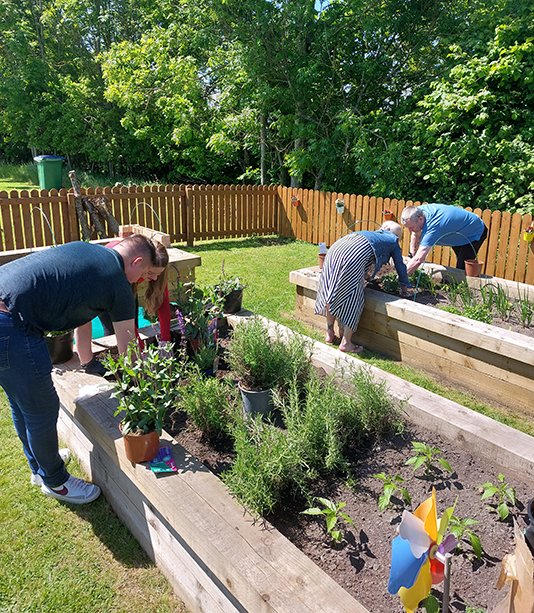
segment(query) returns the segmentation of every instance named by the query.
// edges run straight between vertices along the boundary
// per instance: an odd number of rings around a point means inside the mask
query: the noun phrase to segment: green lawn
[[[30,472],[14,429],[5,396],[0,392],[0,547],[0,611],[54,613],[61,611],[72,613],[132,612],[158,613],[186,611],[175,597],[167,581],[142,550],[138,543],[118,519],[104,497],[86,506],[70,507],[41,494],[40,489],[30,484]],[[72,461],[68,469],[78,476],[82,475],[77,461]]]

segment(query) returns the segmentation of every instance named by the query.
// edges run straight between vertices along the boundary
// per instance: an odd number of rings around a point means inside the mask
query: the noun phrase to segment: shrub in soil
[[[310,370],[310,352],[305,341],[298,337],[293,337],[286,342],[280,338],[270,338],[267,326],[258,318],[254,318],[245,324],[238,325],[233,332],[233,336],[228,349],[227,359],[234,376],[238,379],[244,388],[255,391],[280,387],[287,387],[294,378],[304,382]]]
[[[213,377],[204,377],[198,369],[192,368],[188,381],[181,389],[181,395],[178,407],[184,411],[207,439],[214,440],[230,434],[235,417],[235,413],[238,409],[237,404],[237,396],[235,386],[227,381],[220,381]]]

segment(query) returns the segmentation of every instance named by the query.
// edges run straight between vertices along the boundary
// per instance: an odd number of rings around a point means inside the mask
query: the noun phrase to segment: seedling
[[[390,476],[383,473],[378,473],[371,476],[382,481],[383,483],[383,492],[379,497],[378,506],[380,511],[384,511],[390,506],[391,498],[397,491],[407,506],[411,503],[411,497],[407,489],[401,485],[405,480],[399,475]]]
[[[527,295],[526,291],[524,295],[519,294],[519,298],[516,302],[515,305],[517,313],[523,327],[529,328],[531,325],[534,318],[534,303],[530,302]]]
[[[507,483],[503,474],[499,473],[497,478],[498,484],[496,485],[490,482],[487,482],[481,485],[482,491],[481,500],[487,500],[491,498],[495,499],[497,504],[497,513],[502,521],[506,520],[510,513],[510,509],[509,505],[515,506],[515,489]]]
[[[304,514],[318,516],[324,516],[326,524],[326,530],[334,542],[338,544],[343,540],[342,531],[335,528],[339,520],[349,525],[353,525],[353,520],[346,514],[341,511],[347,504],[344,502],[335,503],[327,498],[317,497],[317,501],[325,508],[311,507],[300,513]]]
[[[409,458],[405,463],[407,465],[411,465],[414,471],[414,472],[423,465],[425,468],[425,474],[427,474],[433,470],[440,470],[435,464],[437,462],[441,468],[450,473],[454,472],[448,461],[444,458],[439,456],[443,455],[443,453],[439,448],[428,445],[422,442],[417,442],[413,441],[412,445],[415,455]]]
[[[500,286],[498,286],[495,296],[495,307],[500,316],[505,320],[508,319],[513,308],[513,304],[511,303],[505,290]]]
[[[477,559],[481,559],[484,552],[480,539],[476,533],[472,529],[472,527],[478,524],[478,521],[470,518],[461,519],[454,515],[451,515],[448,526],[450,531],[458,540],[458,548],[460,548],[460,542],[463,540],[468,540]]]

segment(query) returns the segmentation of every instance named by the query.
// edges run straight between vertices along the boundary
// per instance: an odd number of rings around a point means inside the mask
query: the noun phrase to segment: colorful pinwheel
[[[432,585],[440,583],[444,578],[444,565],[447,559],[447,554],[454,549],[457,543],[456,538],[450,534],[445,538],[443,537],[454,509],[454,507],[447,509],[441,518],[438,526],[435,491],[433,487],[431,496],[417,507],[414,513],[404,510],[399,528],[399,535],[392,541],[392,557],[388,590],[392,594],[398,594],[405,609],[409,613],[413,613],[417,608],[420,602],[429,595]]]

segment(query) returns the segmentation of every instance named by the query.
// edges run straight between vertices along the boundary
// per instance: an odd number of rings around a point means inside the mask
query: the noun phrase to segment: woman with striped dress
[[[335,338],[334,323],[337,318],[340,328],[341,342],[339,347],[342,352],[361,352],[363,347],[352,342],[352,337],[357,328],[363,310],[365,297],[364,292],[366,283],[392,258],[399,277],[401,295],[406,296],[409,280],[399,244],[399,240],[402,235],[402,227],[393,221],[386,221],[378,231],[365,231],[350,233],[334,243],[327,253],[322,270],[315,306],[315,313],[326,316],[327,323],[326,342],[332,344]]]

